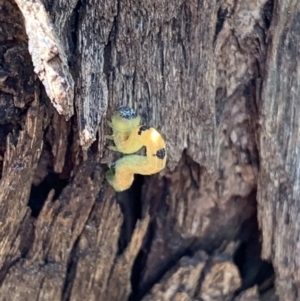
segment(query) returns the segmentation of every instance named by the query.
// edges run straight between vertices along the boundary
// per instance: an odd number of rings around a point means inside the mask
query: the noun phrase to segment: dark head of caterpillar
[[[112,126],[114,133],[122,134],[123,132],[126,136],[127,139],[129,137],[128,136],[133,130],[136,127],[140,124],[141,118],[136,112],[135,110],[127,106],[120,106],[117,111],[116,111],[112,117]]]
[[[120,117],[124,118],[125,119],[133,119],[137,117],[137,114],[135,110],[134,109],[124,105],[122,106],[120,106],[117,110],[118,114],[119,112]]]

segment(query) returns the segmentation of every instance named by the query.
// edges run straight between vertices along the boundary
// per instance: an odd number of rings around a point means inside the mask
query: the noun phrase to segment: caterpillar
[[[160,133],[154,128],[140,125],[141,119],[132,108],[126,106],[122,106],[113,114],[111,122],[108,123],[113,130],[113,134],[106,137],[114,141],[115,146],[109,148],[109,149],[120,152],[127,155],[117,160],[112,166],[110,170],[106,173],[107,180],[114,190],[119,192],[128,189],[132,185],[134,178],[134,174],[147,175],[151,175],[160,171],[165,168],[167,158],[165,142]],[[133,154],[142,148],[144,145],[146,149],[146,156]]]

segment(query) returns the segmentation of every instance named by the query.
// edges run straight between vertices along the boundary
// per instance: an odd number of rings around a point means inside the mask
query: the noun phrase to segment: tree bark
[[[0,300],[55,300],[59,301],[94,300],[136,301],[141,300],[261,301],[298,300],[300,279],[298,214],[299,184],[299,118],[300,6],[297,0],[220,0],[179,0],[175,1],[149,0],[139,1],[121,0],[0,0],[0,224]],[[156,127],[166,140],[168,159],[167,168],[159,174],[146,177],[137,175],[131,189],[121,193],[114,192],[105,179],[108,164],[121,156],[108,149],[109,143],[104,136],[111,134],[108,122],[119,105],[130,105],[142,116],[143,124]]]

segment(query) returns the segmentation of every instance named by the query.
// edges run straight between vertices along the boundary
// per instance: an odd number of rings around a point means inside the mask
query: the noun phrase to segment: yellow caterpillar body
[[[157,130],[151,127],[143,126],[140,125],[140,116],[137,116],[134,110],[128,107],[121,106],[113,116],[110,125],[113,130],[113,135],[108,137],[114,141],[116,147],[110,147],[110,149],[126,154],[131,154],[123,157],[115,162],[114,169],[107,172],[106,176],[108,181],[116,191],[122,191],[127,189],[132,185],[134,178],[134,174],[151,175],[160,171],[165,167],[167,158],[165,141]],[[136,155],[133,154],[142,148],[144,145],[146,148],[146,156]]]

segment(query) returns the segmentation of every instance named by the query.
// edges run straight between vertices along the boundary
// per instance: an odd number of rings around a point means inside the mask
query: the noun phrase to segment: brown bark
[[[300,5],[297,0],[280,1],[272,0],[173,1],[153,0],[136,1],[14,0],[0,0],[0,157],[1,169],[0,194],[0,300],[90,300],[177,300],[216,300],[253,301],[298,300],[299,291],[298,200],[299,196],[298,177],[299,55],[299,22]],[[114,110],[124,104],[132,106],[141,114],[144,124],[156,127],[166,139],[169,165],[162,173],[148,177],[137,176],[132,187],[123,193],[115,193],[105,180],[106,165],[119,157],[109,149],[105,136],[111,133],[107,123]]]

